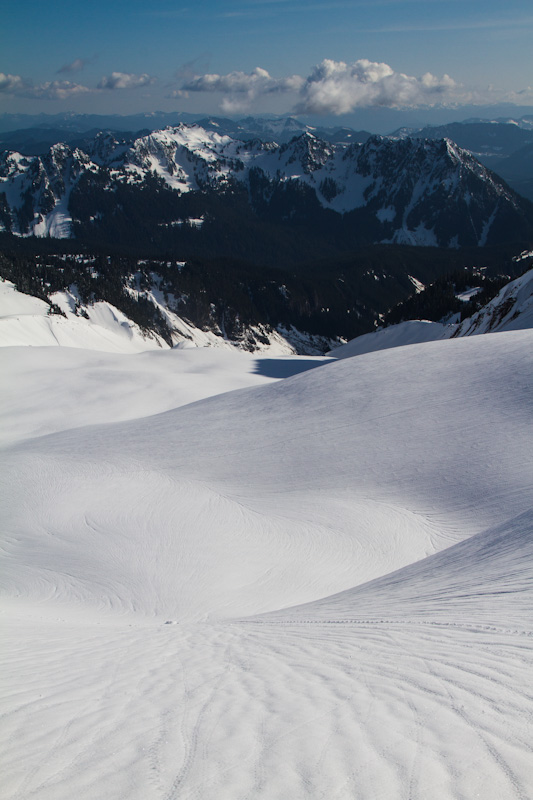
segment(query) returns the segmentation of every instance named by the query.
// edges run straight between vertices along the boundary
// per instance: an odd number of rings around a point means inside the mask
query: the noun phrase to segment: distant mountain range
[[[37,155],[7,149],[0,156],[0,249],[7,255],[0,272],[21,290],[53,304],[53,293],[64,292],[80,299],[72,314],[86,316],[94,303],[107,302],[144,330],[170,343],[177,320],[251,350],[270,345],[273,336],[280,336],[299,352],[322,352],[340,338],[348,339],[387,322],[418,318],[417,302],[425,318],[439,320],[449,312],[471,314],[482,306],[457,300],[448,282],[434,287],[435,280],[462,270],[486,266],[494,280],[521,272],[510,256],[533,249],[533,207],[470,152],[483,150],[483,134],[489,142],[482,157],[519,162],[533,132],[527,121],[486,123],[472,122],[440,129],[397,131],[390,138],[339,128],[321,132],[292,119],[230,121],[212,117],[202,125],[181,123],[161,130],[133,132],[80,131],[76,120],[62,121],[65,142],[56,142]],[[58,128],[26,129],[26,136],[57,136]],[[448,138],[435,138],[431,132],[464,137],[467,150]],[[432,289],[408,301],[414,287]],[[483,284],[495,294],[503,284]]]
[[[450,138],[463,148],[467,149],[479,158],[489,158],[502,159],[512,154],[524,146],[533,142],[533,115],[531,119],[525,118],[518,121],[473,121],[436,126],[428,126],[420,129],[402,128],[392,133],[393,137],[408,137],[437,139],[442,138]]]
[[[533,236],[533,207],[468,152],[449,139],[399,135],[395,137],[370,136],[365,142],[328,141],[307,130],[283,144],[257,139],[234,138],[218,130],[219,123],[213,119],[207,127],[183,124],[143,135],[119,136],[104,132],[84,141],[83,148],[63,143],[53,145],[46,154],[32,157],[6,150],[0,158],[0,223],[5,231],[20,236],[50,236],[106,245],[121,242],[191,255],[232,255],[257,261],[260,248],[264,263],[295,259],[288,251],[328,253],[374,243],[389,243],[447,247],[494,245],[514,241],[529,241]],[[255,121],[274,136],[276,125]],[[294,133],[292,120],[284,121],[283,130]]]
[[[279,144],[287,143],[295,136],[308,131],[327,141],[351,143],[364,141],[372,134],[368,131],[357,131],[347,126],[312,126],[294,117],[264,118],[251,116],[237,120],[224,117],[198,115],[182,113],[167,113],[159,112],[154,114],[141,114],[125,116],[113,115],[0,115],[0,149],[15,150],[25,155],[43,155],[52,145],[60,142],[78,146],[103,131],[119,134],[123,139],[128,133],[133,139],[147,133],[182,124],[196,124],[208,130],[246,141],[255,138],[265,141],[275,141]]]

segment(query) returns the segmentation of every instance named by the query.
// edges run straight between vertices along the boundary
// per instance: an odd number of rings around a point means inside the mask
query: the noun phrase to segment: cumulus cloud
[[[212,74],[196,75],[185,82],[173,96],[185,96],[189,92],[210,92],[223,94],[222,109],[229,112],[247,108],[259,97],[269,94],[292,94],[299,98],[295,111],[302,113],[324,113],[343,114],[363,106],[383,106],[392,107],[426,105],[449,102],[466,101],[466,96],[459,85],[448,75],[438,77],[428,72],[419,78],[396,72],[387,64],[361,59],[351,64],[325,59],[315,67],[307,78],[296,75],[274,79],[265,69],[258,67],[250,73],[236,71],[224,75]]]
[[[69,81],[53,81],[29,87],[23,93],[24,96],[42,99],[59,100],[64,100],[73,96],[86,93],[93,91],[84,85],[73,83]]]
[[[195,76],[181,86],[180,92],[216,92],[225,94],[222,103],[222,109],[228,112],[244,110],[259,96],[271,94],[295,92],[300,90],[304,83],[304,79],[297,75],[281,78],[274,78],[264,69],[257,67],[250,73],[235,71],[225,75],[209,74]]]
[[[23,80],[20,76],[7,75],[0,72],[0,92],[21,97],[41,99],[63,100],[78,94],[90,92],[91,91],[88,87],[68,81],[57,81],[47,82],[36,85]]]
[[[84,59],[78,58],[68,64],[66,64],[57,70],[57,74],[69,74],[78,72],[83,70],[86,65],[92,60],[88,59]]]
[[[20,76],[16,75],[7,74],[0,72],[0,92],[8,94],[15,94],[21,91],[25,88],[25,84]]]
[[[98,84],[97,88],[113,90],[120,89],[129,89],[141,87],[155,83],[155,78],[150,76],[146,73],[138,75],[132,73],[112,72],[110,76],[104,76]]]
[[[361,59],[351,64],[326,59],[316,66],[301,88],[301,98],[298,108],[299,112],[344,114],[358,107],[373,106],[399,107],[406,106],[428,105],[456,100],[460,87],[447,74],[440,78],[428,73],[419,78],[396,72],[387,64]]]
[[[531,103],[533,100],[533,87],[527,85],[527,87],[511,92],[507,99],[509,102],[518,104]]]
[[[57,80],[34,84],[21,78],[20,76],[0,73],[0,93],[15,95],[21,97],[40,99],[63,100],[78,95],[96,91],[86,86],[67,80]],[[154,83],[155,79],[147,74],[138,75],[129,73],[114,72],[109,76],[103,77],[98,85],[97,89],[126,89],[146,86]],[[75,61],[71,65],[67,65],[68,69],[62,67],[60,71],[75,71]]]
[[[226,75],[208,74],[201,76],[196,76],[181,88],[190,91],[209,91],[247,93],[251,91],[257,93],[267,93],[291,91],[300,88],[304,80],[299,76],[292,76],[285,78],[272,78],[267,70],[257,67],[250,73],[235,71]]]

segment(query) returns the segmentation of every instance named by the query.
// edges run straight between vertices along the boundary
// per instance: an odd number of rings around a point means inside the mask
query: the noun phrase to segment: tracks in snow
[[[9,631],[6,643],[12,650],[11,668],[5,682],[7,708],[2,727],[6,757],[6,800],[69,800],[74,794],[81,800],[105,795],[110,800],[212,800],[224,797],[240,800],[286,796],[301,798],[405,797],[411,800],[483,797],[487,800],[523,800],[532,792],[533,691],[528,690],[533,667],[531,639],[500,630],[472,630],[465,627],[379,623],[359,625],[295,625],[230,623],[186,625],[130,624],[126,616],[123,623],[79,625],[64,621],[23,620]],[[39,675],[35,670],[31,651],[19,642],[35,640],[38,628],[48,644],[41,647]]]

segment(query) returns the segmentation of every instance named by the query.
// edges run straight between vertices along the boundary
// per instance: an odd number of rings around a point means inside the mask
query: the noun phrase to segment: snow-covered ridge
[[[50,299],[62,313],[53,313],[50,304],[41,299],[18,292],[10,281],[0,280],[0,346],[58,346],[119,353],[133,353],[145,350],[168,348],[166,342],[157,335],[144,332],[119,310],[106,301],[84,306],[80,303],[74,287],[70,291],[54,293]]]
[[[10,230],[16,234],[42,237],[69,238],[72,234],[72,218],[68,207],[71,192],[84,172],[95,172],[98,168],[86,153],[77,148],[73,149],[62,143],[51,146],[49,153],[42,157],[27,158],[15,153],[4,153],[0,158],[0,198],[4,194],[4,214],[8,215],[0,226],[0,230]]]
[[[154,331],[142,329],[111,303],[100,301],[90,304],[82,304],[74,285],[69,290],[52,294],[49,299],[53,306],[43,300],[17,291],[12,282],[0,280],[0,347],[22,346],[41,347],[60,346],[115,353],[137,353],[149,350],[167,350],[171,347],[184,348],[214,348],[234,351],[261,352],[274,356],[301,354],[319,355],[333,345],[332,340],[302,332],[292,327],[288,329],[280,327],[276,330],[261,325],[249,326],[240,339],[231,340],[215,323],[210,330],[202,330],[179,315],[179,301],[172,296],[165,296],[158,286],[155,275],[152,289],[140,291],[136,288],[134,279],[128,290],[132,297],[146,299],[160,312],[170,332],[171,345]]]
[[[454,337],[475,335],[483,333],[518,330],[533,328],[533,270],[530,270],[523,275],[511,282],[501,290],[495,298],[471,317],[459,324],[453,334]]]
[[[521,202],[513,192],[469,153],[448,140],[396,139],[374,136],[362,144],[336,144],[322,141],[307,130],[284,145],[254,140],[244,142],[195,125],[181,125],[137,138],[133,144],[119,141],[109,134],[98,135],[85,152],[70,149],[67,145],[55,145],[45,157],[26,158],[14,153],[4,153],[0,166],[0,194],[5,193],[3,227],[21,235],[72,236],[72,219],[69,215],[69,196],[83,173],[104,171],[111,188],[114,182],[144,183],[154,173],[171,188],[180,192],[224,189],[233,182],[248,184],[251,170],[258,171],[273,187],[288,181],[297,181],[313,190],[322,206],[343,213],[366,207],[384,227],[381,241],[416,244],[453,246],[453,238],[463,232],[450,233],[443,221],[452,210],[464,207],[469,241],[482,245],[489,241],[492,229],[505,209],[518,210]]]

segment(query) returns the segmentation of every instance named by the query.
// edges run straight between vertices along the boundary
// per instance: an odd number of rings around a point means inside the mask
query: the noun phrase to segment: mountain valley
[[[39,127],[36,153],[4,152],[0,166],[0,363],[4,382],[0,400],[2,597],[3,789],[6,800],[281,800],[350,800],[364,798],[524,800],[533,795],[533,446],[533,206],[453,140],[402,131],[388,138],[345,129],[311,130],[294,120],[172,120],[172,127],[121,134],[101,130],[80,138],[93,118]],[[73,139],[50,142],[69,125]]]

